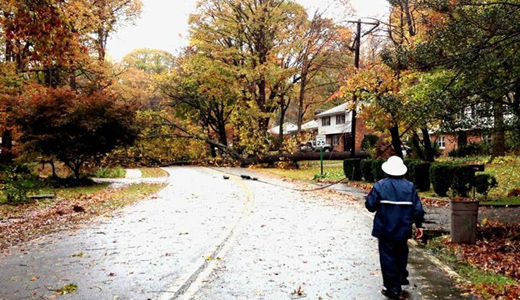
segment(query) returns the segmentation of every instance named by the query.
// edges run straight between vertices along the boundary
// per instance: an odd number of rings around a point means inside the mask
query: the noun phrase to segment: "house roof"
[[[287,122],[283,124],[283,134],[288,134],[294,132],[296,132],[298,129],[297,125],[294,124],[290,122]],[[279,134],[280,128],[280,126],[276,126],[268,130],[270,134]]]
[[[309,130],[318,129],[319,125],[318,127],[318,122],[315,120],[311,120],[313,121],[310,121],[302,125],[302,129],[305,130]]]
[[[320,118],[324,117],[337,115],[343,113],[345,113],[347,110],[347,105],[348,104],[344,103],[326,111],[321,113],[316,116]]]

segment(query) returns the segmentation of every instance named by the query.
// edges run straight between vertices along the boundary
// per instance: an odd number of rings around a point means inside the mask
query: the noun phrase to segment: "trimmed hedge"
[[[374,178],[372,170],[372,166],[373,160],[371,159],[365,159],[361,161],[360,165],[362,176],[366,182],[374,182]]]
[[[475,171],[473,167],[468,165],[457,165],[451,167],[453,174],[453,181],[451,187],[453,191],[455,196],[468,197],[469,193],[474,185],[475,177]]]
[[[452,182],[452,165],[443,163],[433,163],[430,168],[430,177],[433,188],[436,194],[443,197],[447,196],[447,194],[451,186]]]
[[[489,174],[480,174],[475,176],[474,183],[474,187],[476,188],[476,192],[483,195],[487,198],[487,196],[490,190],[495,187],[499,185],[495,177]]]
[[[471,143],[466,145],[465,145],[453,150],[449,152],[449,156],[452,157],[464,157],[478,155],[485,155],[489,152],[486,148],[484,144]]]
[[[405,162],[408,168],[407,178],[415,184],[416,188],[420,191],[426,191],[430,190],[430,163],[418,160],[414,160]]]
[[[456,165],[444,163],[436,163],[431,165],[430,172],[431,181],[435,192],[440,196],[447,196],[449,190],[451,189],[454,196],[468,197],[469,193],[474,185],[475,181],[475,170],[472,166],[466,165]]]
[[[382,169],[382,164],[386,161],[382,160],[372,160],[372,173],[373,179],[374,181],[378,181],[383,179],[387,176],[386,175]]]
[[[353,158],[351,159],[345,159],[344,162],[343,167],[345,176],[350,180],[359,181],[362,179],[360,164],[361,166],[361,159],[357,158]]]

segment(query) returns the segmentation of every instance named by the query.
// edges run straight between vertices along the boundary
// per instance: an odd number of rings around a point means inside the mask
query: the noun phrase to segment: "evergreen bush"
[[[495,187],[499,185],[495,177],[489,174],[480,174],[475,176],[474,183],[474,187],[476,188],[476,192],[483,195],[487,198],[487,196],[490,190]]]
[[[474,184],[475,178],[475,171],[473,167],[468,165],[455,165],[451,167],[451,171],[453,175],[453,180],[451,186],[454,196],[468,197],[470,191]]]
[[[357,158],[352,158],[350,159],[346,159],[345,158],[343,167],[345,176],[350,180],[359,181],[362,179],[360,164],[361,166],[361,159]]]
[[[372,163],[372,173],[374,181],[378,181],[386,177],[385,173],[384,172],[381,167],[382,167],[382,164],[386,161],[382,160],[373,160]]]
[[[447,196],[447,194],[451,186],[452,182],[453,175],[451,172],[452,165],[444,163],[433,163],[430,168],[430,177],[433,188],[436,194],[443,197]]]
[[[374,182],[374,178],[372,170],[373,159],[365,159],[361,161],[360,165],[362,176],[366,182]]]

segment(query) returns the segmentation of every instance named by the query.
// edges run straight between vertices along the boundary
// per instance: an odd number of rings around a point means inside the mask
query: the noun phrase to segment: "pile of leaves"
[[[369,192],[371,191],[372,187],[372,185],[366,183],[354,182],[350,181],[352,182],[348,182],[348,186],[349,185],[356,188],[360,189],[368,193]]]
[[[520,299],[520,223],[508,224],[489,221],[484,220],[483,224],[478,227],[478,242],[474,245],[463,245],[452,243],[446,238],[443,242],[466,262],[482,270],[497,274],[503,275],[517,280],[518,284],[499,287],[492,285],[477,284],[469,287],[472,291],[480,295],[491,295],[496,299]]]
[[[470,263],[486,271],[490,271],[520,280],[520,224],[504,224],[496,222],[488,221],[478,228],[478,242],[474,245],[459,245],[463,258]]]
[[[113,210],[132,203],[149,195],[159,190],[161,186],[153,185],[143,184],[114,189],[110,188],[106,188],[91,194],[80,194],[69,197],[59,197],[55,200],[50,200],[14,206],[3,205],[0,209],[0,257],[7,254],[7,250],[11,247],[36,238],[42,235],[71,228],[80,222],[88,219],[94,216],[105,214]]]
[[[436,198],[425,197],[421,197],[421,201],[424,206],[433,207],[445,207],[449,206],[449,201],[444,200]]]

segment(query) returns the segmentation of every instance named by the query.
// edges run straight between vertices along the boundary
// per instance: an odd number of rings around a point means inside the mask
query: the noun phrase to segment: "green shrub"
[[[366,182],[374,182],[374,178],[372,170],[372,166],[373,160],[369,159],[365,159],[361,161],[360,165],[362,176]]]
[[[351,159],[345,159],[344,162],[344,171],[345,175],[349,180],[360,181],[361,179],[361,170],[360,166],[361,162],[361,159],[357,158],[353,158]]]
[[[378,181],[386,177],[386,176],[384,172],[381,167],[382,167],[382,164],[386,161],[382,160],[373,160],[372,163],[372,171],[373,179],[376,181]]]
[[[101,168],[97,170],[96,171],[96,172],[92,174],[93,177],[98,178],[124,178],[126,174],[126,172],[123,168],[119,167],[115,168]]]
[[[447,196],[447,194],[451,186],[452,182],[453,175],[451,172],[452,165],[444,163],[433,163],[430,168],[430,177],[433,188],[436,194],[443,197]]]
[[[489,152],[487,148],[482,144],[473,143],[469,143],[469,144],[461,146],[449,152],[449,156],[452,157],[463,157],[481,155],[485,155]]]
[[[454,196],[467,197],[473,186],[475,178],[475,171],[473,167],[468,165],[456,165],[451,167],[451,171],[453,175],[453,180],[451,186]]]
[[[419,191],[426,191],[430,190],[431,183],[430,180],[430,168],[431,164],[427,162],[418,162],[413,165],[413,181]]]
[[[414,183],[415,183],[414,178],[414,165],[420,160],[410,159],[406,159],[405,158],[404,163],[408,170],[405,176],[406,179]]]
[[[408,169],[408,171],[406,175],[406,179],[414,183],[418,191],[426,191],[430,190],[430,163],[419,160],[405,160],[404,162]]]
[[[495,177],[491,175],[487,174],[480,174],[475,176],[474,183],[474,187],[476,188],[476,192],[483,195],[487,198],[487,196],[490,190],[495,187],[499,185]]]
[[[0,183],[0,189],[4,197],[6,202],[10,204],[18,204],[22,203],[29,202],[28,193],[39,188],[39,182],[36,176],[31,174],[29,170],[25,167],[21,166],[13,166],[4,168],[1,174]]]

